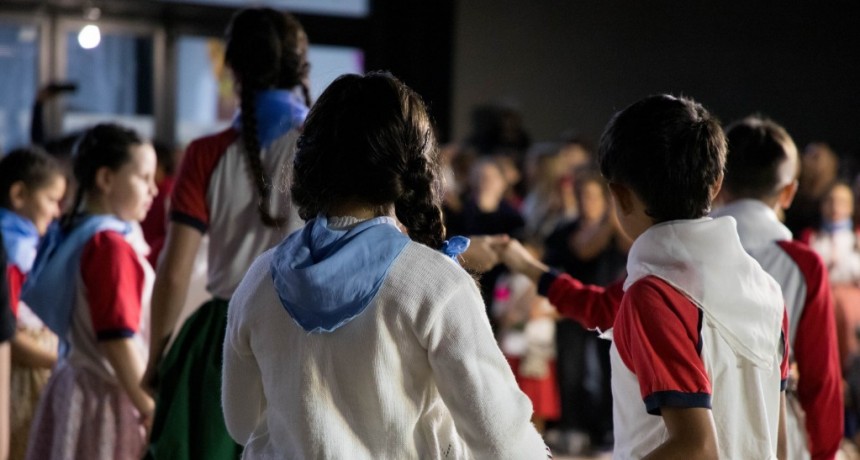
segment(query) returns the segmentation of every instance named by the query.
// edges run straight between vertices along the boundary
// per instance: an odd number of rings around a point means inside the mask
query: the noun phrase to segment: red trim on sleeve
[[[238,139],[238,132],[231,128],[217,134],[196,140],[189,145],[184,156],[174,183],[170,203],[170,219],[174,222],[179,222],[194,227],[204,233],[208,227],[209,219],[209,211],[206,201],[210,178],[219,161],[230,145]]]
[[[578,280],[566,274],[560,274],[550,283],[547,295],[548,300],[558,310],[560,314],[577,322],[589,329],[599,329],[603,331],[612,328],[623,296],[623,279],[605,287],[584,284]]]
[[[791,241],[782,241],[777,244],[794,260],[804,277],[806,285],[806,298],[793,341],[793,355],[798,371],[798,398],[806,414],[806,427],[810,442],[809,448],[813,460],[834,458],[842,439],[844,418],[843,396],[841,389],[841,372],[838,352],[834,310],[827,271],[819,255],[802,243]]]
[[[7,265],[7,275],[9,299],[9,306],[14,315],[17,319],[18,313],[18,305],[22,288],[26,279],[26,275],[18,267],[18,266],[11,263]]]
[[[134,250],[121,234],[111,231],[103,231],[96,234],[84,247],[81,258],[81,271],[94,330],[99,340],[132,336],[140,327],[141,303],[144,285],[144,270]]]
[[[632,284],[625,293],[613,330],[613,339],[622,361],[637,376],[641,394],[649,413],[656,414],[661,406],[710,408],[711,383],[699,351],[701,332],[700,310],[686,297],[661,279],[648,275]]]

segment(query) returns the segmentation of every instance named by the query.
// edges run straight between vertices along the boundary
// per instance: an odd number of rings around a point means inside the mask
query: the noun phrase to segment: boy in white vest
[[[785,458],[784,389],[788,374],[787,321],[780,287],[742,248],[733,218],[708,219],[711,203],[721,188],[726,156],[726,140],[718,123],[700,104],[688,99],[659,95],[643,99],[614,115],[602,136],[598,159],[602,174],[608,179],[617,215],[624,231],[634,242],[629,255],[623,295],[617,286],[604,289],[584,285],[568,276],[553,271],[525,253],[515,241],[501,255],[507,266],[532,278],[558,311],[613,340],[611,351],[615,441],[614,458],[695,458],[762,459]]]
[[[797,389],[789,393],[789,401],[795,397],[806,417],[801,417],[795,409],[787,412],[787,435],[789,459],[831,460],[835,458],[843,436],[843,412],[842,377],[838,351],[834,307],[827,270],[820,256],[804,243],[793,241],[791,231],[778,220],[777,213],[789,208],[797,189],[798,161],[797,148],[787,131],[774,121],[757,117],[748,117],[727,127],[726,133],[729,150],[724,186],[720,195],[726,205],[715,211],[712,216],[730,216],[736,219],[741,244],[781,286],[789,318],[791,356],[798,370]],[[797,405],[789,404],[788,408],[793,409]]]

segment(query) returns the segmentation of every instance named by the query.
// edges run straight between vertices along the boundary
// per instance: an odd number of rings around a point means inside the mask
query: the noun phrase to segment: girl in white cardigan
[[[326,90],[310,112],[298,148],[291,192],[307,225],[255,261],[230,302],[224,356],[222,400],[227,428],[235,440],[245,446],[244,458],[380,459],[385,458],[547,458],[544,442],[529,421],[532,408],[495,343],[475,281],[452,259],[466,247],[464,239],[444,240],[445,230],[441,219],[436,142],[424,103],[414,92],[389,74],[343,75]]]

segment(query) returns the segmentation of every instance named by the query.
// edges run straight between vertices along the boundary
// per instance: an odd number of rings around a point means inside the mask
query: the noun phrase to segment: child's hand
[[[509,235],[482,235],[480,236],[471,236],[469,248],[461,255],[463,262],[463,266],[469,270],[480,273],[486,272],[501,262],[499,259],[499,253],[507,245],[510,240]]]
[[[151,433],[155,412],[155,401],[146,392],[141,389],[141,394],[136,398],[135,405],[138,410],[139,416],[138,420],[145,433],[145,439],[148,440]]]
[[[529,277],[532,281],[536,283],[542,274],[550,270],[548,267],[537,259],[517,240],[511,240],[499,254],[501,261],[512,271],[521,273]]]
[[[518,240],[511,240],[499,253],[499,257],[504,264],[512,271],[522,273],[535,259],[529,252]]]

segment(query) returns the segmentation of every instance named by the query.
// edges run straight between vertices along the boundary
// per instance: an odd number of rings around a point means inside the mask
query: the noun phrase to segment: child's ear
[[[15,181],[11,186],[9,190],[9,198],[12,210],[18,212],[25,206],[27,193],[27,188],[23,181]]]
[[[99,191],[104,194],[109,192],[112,186],[113,172],[108,166],[103,166],[98,168],[95,174],[94,184]]]
[[[796,194],[798,189],[798,182],[799,181],[795,180],[790,183],[786,185],[780,190],[779,195],[778,204],[781,209],[788,209],[791,205]]]
[[[724,174],[720,174],[718,178],[715,182],[711,187],[710,193],[710,197],[712,201],[716,199],[719,195],[722,188],[724,178]]]
[[[623,185],[616,183],[610,182],[609,185],[610,192],[618,208],[626,215],[632,212],[634,207],[633,198],[630,189]]]

